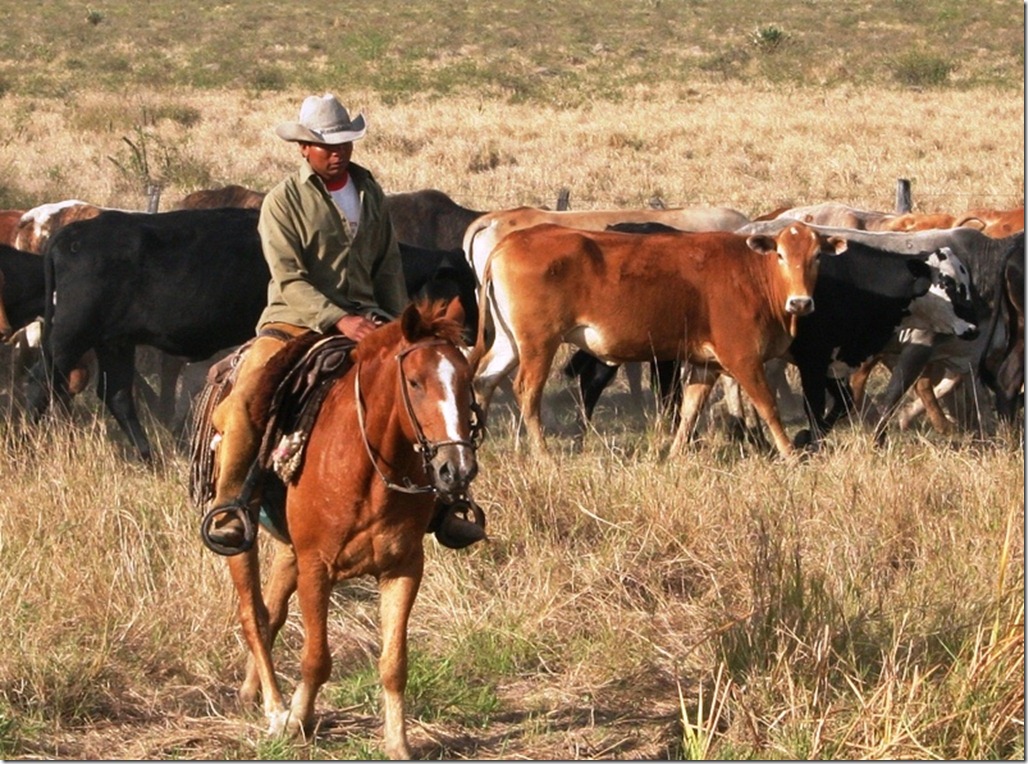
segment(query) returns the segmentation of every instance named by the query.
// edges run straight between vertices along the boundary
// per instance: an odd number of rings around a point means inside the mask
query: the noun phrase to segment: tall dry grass
[[[558,436],[553,463],[535,463],[519,449],[501,409],[484,450],[475,492],[488,513],[491,540],[459,553],[430,545],[426,579],[412,620],[412,739],[420,756],[450,758],[680,758],[1017,758],[1023,755],[1023,445],[1015,433],[1001,432],[989,442],[896,433],[884,451],[874,450],[866,433],[841,429],[828,450],[802,464],[787,464],[736,445],[715,429],[681,462],[660,460],[661,435],[626,423],[624,413],[602,406],[596,428],[580,453]],[[312,743],[296,747],[262,737],[260,715],[233,703],[244,654],[233,616],[233,596],[224,563],[202,548],[185,487],[186,464],[164,437],[164,462],[156,472],[125,461],[123,447],[82,406],[75,417],[26,434],[7,428],[0,476],[11,489],[0,500],[0,632],[8,635],[0,664],[0,744],[5,755],[75,758],[365,758],[377,755],[376,604],[372,582],[345,583],[336,593],[330,624],[335,670],[318,706],[324,724]],[[276,651],[287,688],[296,679],[301,630],[295,607]]]
[[[654,422],[607,398],[581,453],[558,435],[553,464],[534,463],[519,450],[515,413],[495,412],[475,492],[489,515],[491,541],[459,553],[432,547],[412,626],[412,743],[421,756],[448,758],[634,758],[703,756],[733,758],[1023,758],[1024,450],[1018,434],[935,436],[920,430],[893,434],[887,449],[875,451],[865,433],[840,429],[825,452],[798,466],[769,459],[712,431],[684,460],[664,463]],[[166,434],[157,434],[164,461],[155,472],[126,460],[124,444],[87,395],[71,417],[32,431],[2,424],[0,525],[0,757],[113,758],[367,758],[377,755],[376,606],[373,586],[363,581],[339,587],[332,612],[333,677],[318,703],[323,727],[306,747],[264,739],[260,714],[233,704],[243,656],[225,564],[202,548],[185,487],[186,465]],[[641,205],[657,194],[670,204],[728,204],[752,215],[785,204],[837,199],[868,207],[890,209],[897,177],[911,178],[916,208],[958,210],[979,205],[1007,207],[1023,202],[1023,93],[894,92],[848,87],[802,90],[728,85],[637,89],[628,99],[561,109],[461,98],[385,104],[371,92],[340,91],[349,106],[366,111],[371,128],[356,154],[392,192],[436,186],[466,205],[483,209],[553,202],[560,187],[570,187],[573,208]],[[148,175],[164,183],[162,207],[199,186],[234,182],[265,189],[294,167],[299,156],[270,129],[293,116],[303,93],[132,92],[121,97],[85,93],[60,101],[3,95],[0,190],[8,207],[74,197],[111,206],[144,208],[136,148],[145,147]],[[295,680],[301,627],[293,614],[276,650],[287,686]],[[555,382],[547,403],[555,427],[567,420]]]
[[[975,206],[1013,207],[1024,200],[1024,95],[984,89],[971,92],[900,91],[846,86],[831,89],[728,85],[638,87],[619,102],[590,102],[578,108],[516,104],[466,97],[444,99],[416,98],[386,105],[371,92],[339,88],[340,98],[369,118],[369,136],[356,147],[355,160],[369,166],[389,192],[439,187],[465,206],[483,210],[555,202],[559,189],[570,188],[572,208],[640,206],[657,195],[670,205],[729,205],[753,216],[786,204],[806,204],[832,199],[871,209],[892,209],[897,178],[911,179],[916,210],[962,211]],[[146,209],[143,174],[164,185],[162,209],[196,188],[237,183],[265,190],[297,165],[298,151],[272,134],[275,124],[294,119],[305,91],[253,96],[243,92],[133,91],[127,94],[83,93],[61,101],[3,95],[0,132],[13,138],[0,144],[0,203],[12,208],[76,197],[102,205]],[[145,153],[146,173],[140,170],[139,153]]]

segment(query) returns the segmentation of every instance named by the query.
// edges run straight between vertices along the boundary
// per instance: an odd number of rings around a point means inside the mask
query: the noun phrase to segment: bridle
[[[452,342],[438,338],[412,344],[395,355],[402,398],[406,412],[415,434],[414,450],[421,455],[423,468],[426,475],[430,475],[433,470],[431,463],[442,446],[459,446],[476,451],[484,435],[484,414],[471,393],[471,411],[472,415],[470,439],[452,439],[433,442],[428,440],[414,410],[408,391],[407,379],[403,367],[403,360],[413,351],[437,345],[447,345],[454,346]],[[399,492],[410,494],[438,493],[439,489],[434,485],[417,485],[404,475],[402,485],[387,478],[380,468],[369,440],[365,424],[365,408],[360,383],[362,362],[358,362],[354,375],[355,398],[361,437],[373,467],[386,487]]]

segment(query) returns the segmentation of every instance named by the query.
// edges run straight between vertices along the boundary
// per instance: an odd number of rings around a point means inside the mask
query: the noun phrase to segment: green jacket
[[[267,305],[258,322],[257,329],[270,322],[285,322],[325,332],[346,314],[365,314],[372,309],[395,317],[401,313],[409,301],[405,285],[397,240],[385,205],[384,193],[369,171],[353,163],[349,165],[350,180],[356,184],[361,203],[360,223],[355,237],[319,177],[304,160],[298,172],[289,176],[272,189],[264,198],[258,225],[264,255],[271,272]]]

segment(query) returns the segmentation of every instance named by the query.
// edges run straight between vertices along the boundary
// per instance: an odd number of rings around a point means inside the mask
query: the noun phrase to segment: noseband
[[[414,410],[408,391],[407,379],[403,367],[403,361],[410,352],[436,345],[454,345],[450,342],[440,338],[413,344],[395,355],[403,404],[415,434],[416,442],[412,448],[421,455],[423,468],[426,475],[431,475],[433,470],[431,462],[438,453],[439,449],[445,446],[455,446],[464,447],[476,451],[482,439],[484,431],[484,419],[482,410],[475,400],[473,392],[471,398],[472,421],[470,439],[432,441],[428,440]],[[365,424],[365,408],[360,385],[361,364],[358,363],[354,376],[355,395],[360,433],[371,463],[386,487],[392,490],[408,494],[439,493],[435,485],[415,485],[407,476],[403,477],[403,484],[399,484],[388,479],[379,467],[369,440]]]

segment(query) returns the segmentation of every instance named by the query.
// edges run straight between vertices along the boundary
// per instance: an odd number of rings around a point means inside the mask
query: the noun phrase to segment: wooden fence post
[[[146,191],[148,198],[148,203],[147,212],[153,214],[157,212],[159,207],[161,192],[161,184],[152,182],[148,182],[146,185]]]
[[[911,189],[911,184],[909,179],[901,178],[897,180],[895,202],[895,210],[897,213],[904,214],[911,212],[912,208]]]

